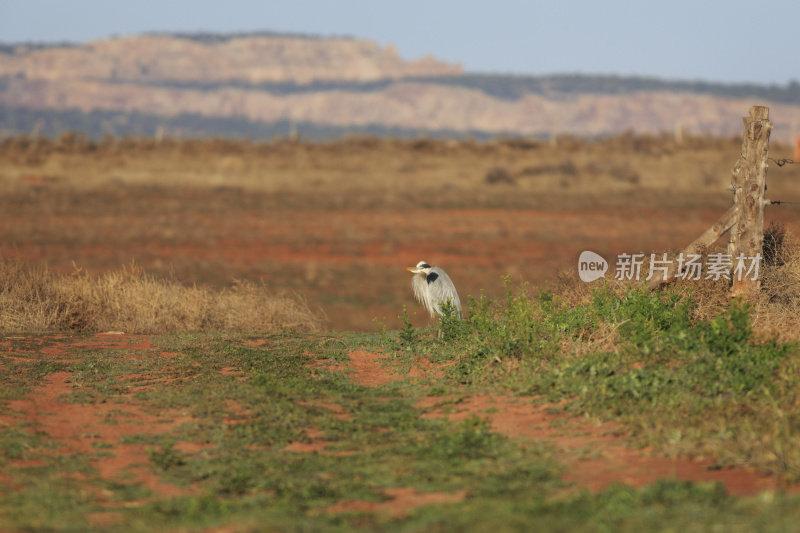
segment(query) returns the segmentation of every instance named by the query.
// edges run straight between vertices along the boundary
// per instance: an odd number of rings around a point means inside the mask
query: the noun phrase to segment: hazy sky
[[[662,0],[658,1],[584,0],[527,1],[501,0],[475,2],[464,0],[285,0],[281,1],[137,0],[0,0],[0,41],[85,41],[109,36],[152,31],[248,31],[265,30],[362,37],[397,46],[401,55],[408,59],[430,54],[444,60],[461,63],[468,71],[537,74],[574,72],[648,75],[660,78],[785,84],[800,77],[800,0],[780,0],[760,2],[737,0]]]

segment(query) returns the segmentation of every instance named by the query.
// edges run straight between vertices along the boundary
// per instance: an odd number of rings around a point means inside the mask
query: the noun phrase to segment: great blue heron
[[[442,304],[449,301],[455,310],[457,318],[461,320],[461,304],[455,286],[445,271],[440,267],[428,265],[425,261],[421,261],[414,267],[407,267],[407,270],[415,274],[412,279],[412,286],[415,297],[426,309],[432,317],[436,315],[443,316]]]

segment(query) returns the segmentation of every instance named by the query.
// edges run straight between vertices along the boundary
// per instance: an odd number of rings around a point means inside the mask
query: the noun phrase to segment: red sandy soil
[[[69,354],[74,351],[93,350],[115,350],[127,352],[123,356],[128,359],[134,359],[152,356],[155,349],[147,336],[130,335],[120,332],[103,332],[86,339],[71,339],[67,342],[59,342],[69,338],[63,335],[53,335],[45,338],[13,337],[6,337],[7,340],[0,342],[0,354],[4,351],[30,354],[30,357],[4,356],[9,359],[20,361],[29,361],[43,358],[52,359],[66,363],[74,363],[82,360],[70,358]],[[168,357],[177,355],[161,351],[160,355]],[[145,352],[142,354],[131,354],[130,351]],[[20,349],[21,344],[25,349]]]
[[[383,357],[379,355],[364,351],[353,351],[348,354],[350,361],[348,366],[349,370],[356,372],[353,376],[354,381],[360,385],[372,387],[378,386],[400,380],[402,376],[395,374],[391,374],[383,369],[379,361]]]
[[[334,413],[334,417],[341,420],[352,420],[350,414],[346,412],[344,408],[340,405],[328,402],[314,401],[316,402],[308,402],[304,401],[299,403],[299,405],[320,407],[328,410]]]
[[[316,360],[309,364],[312,368],[325,368],[329,370],[351,372],[351,377],[357,384],[365,386],[374,387],[383,385],[403,379],[403,376],[396,374],[392,374],[383,369],[379,361],[383,359],[383,356],[364,351],[354,351],[347,354],[350,360],[347,365],[334,365],[328,366],[324,360]]]
[[[574,208],[565,204],[557,209],[395,209],[347,210],[281,209],[253,211],[193,212],[162,220],[155,226],[145,218],[152,215],[128,213],[124,216],[55,214],[37,241],[11,239],[0,247],[0,256],[46,263],[54,271],[71,272],[75,263],[92,273],[117,268],[133,260],[149,272],[177,276],[182,282],[227,285],[234,279],[263,279],[269,288],[293,290],[307,299],[311,309],[324,311],[332,330],[378,330],[374,319],[385,320],[389,329],[402,326],[397,317],[405,303],[416,326],[427,322],[427,315],[416,306],[410,288],[410,275],[403,269],[422,260],[446,268],[461,294],[501,296],[503,275],[538,285],[556,279],[559,272],[568,271],[577,276],[577,259],[582,250],[594,250],[614,265],[617,253],[658,252],[684,247],[708,228],[725,210],[704,208]],[[770,209],[766,219],[782,221],[796,231],[800,229],[795,211]],[[145,238],[129,228],[149,228]],[[74,235],[87,235],[86,240],[75,241]]]
[[[423,398],[416,406],[428,410],[423,416],[430,417],[446,416],[449,420],[458,421],[472,415],[488,418],[493,430],[513,438],[550,442],[563,452],[563,458],[569,469],[564,479],[598,492],[616,482],[637,486],[649,484],[661,478],[674,478],[682,480],[721,482],[732,495],[743,496],[753,495],[767,489],[787,488],[792,491],[800,490],[797,486],[788,487],[777,477],[764,475],[744,467],[732,467],[721,469],[710,469],[713,461],[709,459],[701,461],[678,458],[667,458],[651,455],[651,450],[630,448],[614,423],[588,424],[548,412],[553,404],[538,404],[505,396],[474,395],[463,399],[453,406],[453,412],[446,413],[434,406],[448,400],[440,396]],[[379,362],[384,356],[356,350],[350,354],[351,362],[349,369],[356,372],[353,378],[357,383],[369,386],[377,386],[403,377],[383,367]]]
[[[256,347],[267,345],[271,345],[272,343],[265,339],[254,339],[252,340],[247,340],[243,343],[245,346]]]
[[[146,433],[155,434],[165,432],[191,420],[189,416],[179,412],[171,411],[162,412],[157,415],[149,414],[136,405],[118,405],[105,403],[84,405],[67,403],[59,398],[72,392],[71,372],[56,372],[48,376],[45,384],[23,400],[11,401],[8,405],[15,415],[0,417],[0,421],[12,425],[19,420],[36,423],[36,430],[43,431],[63,445],[59,453],[77,453],[90,456],[97,452],[93,445],[98,442],[111,443],[110,456],[91,461],[101,479],[120,480],[130,473],[135,481],[162,495],[169,496],[185,494],[185,490],[161,481],[159,476],[150,471],[148,454],[144,445],[123,443],[121,439],[126,436]],[[107,424],[103,422],[104,418],[113,416],[117,424]]]
[[[247,377],[241,374],[241,372],[235,367],[227,366],[229,367],[224,367],[220,369],[220,373],[224,375],[228,375],[235,376],[237,380],[241,382],[247,380]]]
[[[228,426],[241,424],[252,418],[252,414],[250,410],[242,406],[240,403],[233,400],[227,399],[225,402],[226,410],[230,415],[223,417],[222,421]],[[243,381],[240,378],[239,381]]]
[[[102,403],[80,404],[68,403],[64,397],[77,390],[70,372],[62,371],[48,375],[45,383],[23,399],[8,402],[12,414],[0,416],[0,424],[12,426],[21,421],[35,424],[30,431],[43,431],[63,446],[57,453],[76,453],[91,457],[98,452],[94,445],[101,442],[112,446],[102,451],[110,456],[91,460],[101,479],[138,482],[159,495],[167,497],[189,493],[185,489],[163,482],[150,464],[149,455],[144,445],[121,442],[124,437],[139,434],[156,434],[168,431],[192,420],[191,416],[176,410],[162,410],[157,414],[150,413],[127,394],[125,403]],[[161,355],[151,346],[149,338],[139,336],[98,334],[91,338],[40,346],[41,339],[30,339],[31,357],[43,357],[60,361],[71,361],[70,355],[85,350],[121,350],[127,352],[122,357],[157,357]],[[204,449],[206,445],[191,443],[178,443],[175,447],[188,454]],[[25,461],[11,462],[12,466],[25,466]],[[111,424],[103,422],[107,418],[113,418],[117,423]],[[131,355],[128,351],[133,349],[145,353]],[[98,500],[103,501],[103,493],[98,493]]]
[[[670,478],[703,482],[717,481],[722,483],[731,494],[739,496],[751,496],[768,489],[786,488],[777,477],[764,475],[743,467],[710,469],[713,460],[698,461],[678,458],[664,458],[649,454],[651,450],[629,448],[614,423],[590,424],[572,419],[565,420],[564,416],[548,413],[553,404],[538,404],[505,396],[478,395],[465,398],[454,406],[454,411],[446,414],[440,409],[430,409],[423,417],[446,417],[452,421],[460,421],[472,415],[488,418],[493,430],[513,438],[551,442],[561,453],[561,459],[570,467],[564,479],[595,491],[600,491],[617,482],[637,487],[652,483],[661,478]],[[427,398],[416,406],[425,407],[435,402],[440,403],[444,400],[439,396],[438,401],[434,398]]]
[[[286,451],[306,453],[318,453],[324,455],[343,456],[352,455],[356,451],[332,451],[325,449],[330,445],[336,442],[323,440],[324,432],[313,428],[308,428],[304,430],[311,442],[307,443],[299,441],[294,441],[287,445],[284,449]]]
[[[406,379],[424,379],[430,377],[438,377],[442,375],[441,368],[450,364],[435,365],[422,357],[415,357],[414,364],[409,370],[407,374],[402,374],[388,371],[382,363],[391,360],[389,356],[358,350],[349,353],[349,363],[345,365],[326,366],[323,360],[316,361],[309,366],[318,368],[322,367],[332,370],[351,372],[351,378],[359,385],[370,387],[375,387]]]
[[[440,492],[419,493],[414,488],[394,488],[380,491],[390,499],[379,502],[359,500],[350,500],[338,503],[326,509],[324,513],[359,512],[363,512],[388,515],[393,518],[403,517],[411,511],[423,505],[442,503],[455,503],[463,500],[467,496],[467,491],[457,491],[452,493]]]
[[[593,424],[549,412],[550,405],[504,396],[472,395],[451,404],[445,396],[425,397],[416,404],[429,417],[445,417],[455,422],[472,415],[488,418],[493,430],[516,439],[548,442],[563,452],[562,460],[568,468],[565,479],[590,490],[601,490],[616,482],[640,487],[664,477],[698,481],[720,481],[733,495],[748,496],[769,489],[786,488],[777,477],[765,476],[743,467],[709,469],[713,462],[657,457],[650,450],[630,448],[614,423]],[[24,399],[9,402],[10,414],[0,416],[0,424],[11,426],[22,420],[36,423],[29,430],[43,430],[63,446],[55,453],[78,453],[91,457],[96,453],[93,443],[103,442],[111,445],[109,457],[91,459],[101,479],[136,481],[163,497],[185,494],[190,491],[164,482],[152,468],[144,445],[121,443],[124,436],[147,433],[155,434],[167,431],[193,419],[187,414],[173,410],[163,410],[156,414],[149,413],[128,394],[125,404],[101,403],[82,405],[69,403],[64,399],[75,389],[70,372],[56,372],[48,376],[45,383]],[[74,349],[137,350],[136,357],[171,357],[176,354],[158,352],[150,343],[148,337],[125,335],[96,335],[92,338],[50,344],[51,339],[14,339],[15,345],[28,344],[31,358],[44,357],[68,361]],[[365,386],[379,386],[407,378],[415,379],[441,372],[441,368],[418,357],[411,373],[404,375],[393,371],[391,362],[386,355],[359,350],[350,353],[349,365],[326,368],[349,371],[356,382]],[[460,501],[466,493],[419,493],[413,488],[383,490],[388,499],[382,502],[346,501],[330,507],[326,512],[363,511],[399,516],[420,505]],[[309,442],[291,442],[285,449],[292,452],[345,455],[356,452],[327,450],[333,442],[325,440],[323,431],[308,427],[306,434]],[[183,453],[200,453],[211,446],[204,443],[180,442],[175,447]],[[119,517],[110,511],[93,514],[90,520],[95,525],[114,523]],[[228,422],[234,424],[251,415],[241,405],[231,402],[227,407],[236,414]],[[329,402],[312,402],[316,406],[328,409],[344,420],[350,417],[342,407]],[[36,460],[12,461],[12,466],[32,466]],[[102,420],[112,415],[118,423],[106,425]],[[0,473],[0,483],[9,486],[10,478]],[[97,493],[98,502],[108,504],[102,493]],[[234,374],[236,369],[222,369]]]

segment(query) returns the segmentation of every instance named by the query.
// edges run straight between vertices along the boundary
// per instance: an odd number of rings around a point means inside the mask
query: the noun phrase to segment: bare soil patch
[[[355,372],[353,376],[354,381],[360,385],[371,387],[379,386],[403,379],[403,377],[397,374],[392,374],[384,369],[380,362],[387,358],[383,355],[360,350],[351,352],[348,355],[350,361],[347,368]]]
[[[331,514],[347,512],[353,512],[370,513],[389,516],[393,518],[403,517],[413,510],[425,505],[447,503],[456,503],[463,500],[467,496],[467,491],[457,491],[452,493],[444,492],[437,492],[419,493],[413,488],[404,487],[381,490],[381,492],[389,498],[387,500],[378,502],[361,500],[352,500],[340,502],[328,508],[323,512]]]
[[[488,418],[493,430],[513,438],[548,442],[559,449],[561,459],[569,468],[564,479],[595,491],[600,491],[615,483],[623,483],[637,488],[663,478],[706,482],[717,481],[723,484],[730,493],[739,496],[752,496],[766,489],[800,491],[800,487],[787,485],[776,476],[765,475],[744,467],[713,468],[714,461],[659,457],[651,454],[652,450],[630,448],[617,426],[613,423],[591,424],[560,414],[551,413],[552,404],[538,404],[506,396],[477,395],[463,398],[448,412],[432,406],[442,402],[442,398],[426,398],[416,406],[429,409],[422,417],[444,417],[452,421],[460,421],[472,415]]]
[[[313,402],[299,402],[300,405],[319,407],[327,410],[332,412],[335,418],[342,420],[351,420],[352,418],[350,414],[340,405],[331,402],[315,401]]]
[[[315,361],[311,366],[319,368],[325,368],[336,371],[347,371],[355,382],[360,385],[370,387],[375,387],[407,379],[416,380],[422,380],[430,378],[440,377],[444,374],[442,369],[452,363],[437,365],[422,357],[416,356],[413,364],[406,374],[402,374],[396,365],[383,366],[391,358],[384,354],[368,352],[361,350],[356,350],[348,353],[349,363],[345,365],[336,365],[328,366],[322,361]]]
[[[306,428],[304,431],[311,442],[294,441],[283,448],[285,451],[305,453],[318,453],[323,455],[342,456],[352,455],[357,452],[347,450],[337,451],[333,451],[325,449],[336,442],[323,440],[324,432],[313,428]]]
[[[320,368],[324,368],[335,371],[344,371],[348,372],[354,381],[360,385],[370,387],[376,387],[404,379],[402,375],[392,373],[388,371],[382,366],[381,361],[385,360],[386,356],[382,354],[373,353],[361,350],[357,350],[348,353],[349,361],[346,365],[329,365],[323,360],[316,360],[310,364],[311,367]]]
[[[108,480],[127,481],[131,475],[135,481],[163,496],[174,496],[188,493],[185,489],[164,482],[149,468],[149,455],[144,445],[121,442],[124,437],[141,434],[157,434],[167,431],[192,420],[189,415],[175,411],[162,411],[157,416],[146,412],[139,406],[128,404],[124,406],[106,403],[82,405],[67,402],[62,398],[73,391],[70,372],[55,372],[47,377],[45,384],[23,400],[11,401],[8,405],[14,414],[1,417],[2,421],[9,425],[22,421],[35,424],[35,430],[42,431],[63,445],[62,453],[77,453],[91,457],[95,455],[97,442],[105,444],[108,452],[104,457],[91,459],[91,463],[96,468],[99,477]],[[103,420],[112,416],[116,422],[110,424]],[[124,417],[111,411],[124,411]]]
[[[234,376],[238,381],[242,382],[247,380],[247,377],[242,374],[240,370],[235,367],[231,366],[227,366],[220,369],[220,374],[228,376]]]
[[[155,349],[151,343],[149,337],[138,335],[131,335],[119,332],[96,334],[88,338],[70,338],[62,336],[48,337],[56,342],[40,348],[35,352],[40,356],[54,359],[64,362],[76,362],[81,359],[67,357],[72,351],[109,350],[124,352],[125,359],[134,359],[154,356]],[[68,338],[70,342],[57,342]],[[130,353],[131,351],[144,352],[135,354]]]
[[[225,402],[225,407],[228,414],[222,418],[222,422],[230,426],[241,424],[251,419],[253,417],[251,410],[243,406],[235,400],[227,399]]]
[[[162,497],[167,497],[188,494],[192,491],[162,481],[152,467],[146,445],[123,442],[126,437],[144,434],[154,435],[172,430],[193,419],[190,415],[179,410],[161,409],[155,414],[131,397],[132,392],[159,382],[170,382],[165,378],[148,377],[142,385],[131,388],[131,392],[123,397],[124,402],[112,402],[70,403],[68,396],[78,390],[70,371],[60,371],[48,374],[44,383],[25,398],[8,402],[9,414],[0,416],[0,423],[11,427],[23,421],[26,425],[25,431],[42,431],[62,445],[59,454],[80,454],[89,458],[99,477],[104,480],[139,483]],[[85,339],[69,339],[68,343],[64,337],[44,338],[39,340],[56,341],[52,344],[43,343],[31,350],[32,356],[51,359],[61,362],[73,362],[74,356],[85,350],[116,350],[124,358],[158,357],[159,353],[152,345],[149,338],[140,336],[98,334]],[[191,453],[208,445],[179,442],[176,447]],[[141,376],[131,375],[128,379],[137,380]],[[102,500],[102,491],[97,496]],[[99,456],[98,449],[104,451]]]
[[[461,421],[472,415],[488,418],[494,431],[512,438],[550,442],[562,452],[562,460],[570,468],[563,478],[591,490],[600,491],[617,482],[637,487],[652,483],[661,478],[722,483],[730,493],[739,496],[755,495],[766,489],[800,491],[800,487],[787,485],[778,476],[766,475],[744,467],[715,468],[713,459],[697,460],[661,457],[651,454],[652,450],[630,448],[617,425],[611,423],[591,424],[563,415],[550,412],[555,404],[541,404],[505,396],[476,395],[464,397],[454,404],[440,396],[425,396],[414,405],[427,411],[422,417],[444,417],[452,421]],[[354,370],[353,379],[363,386],[378,386],[404,378],[379,364],[383,359],[380,355],[363,351],[354,351],[349,354],[350,362],[349,366],[334,368]],[[409,375],[416,377],[440,373],[441,369],[426,361],[417,365]],[[449,410],[435,406],[445,403]]]

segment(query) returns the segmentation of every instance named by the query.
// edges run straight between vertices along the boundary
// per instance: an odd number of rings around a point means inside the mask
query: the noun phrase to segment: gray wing
[[[417,274],[412,277],[412,287],[414,295],[418,302],[422,304],[429,313],[433,316],[438,312],[438,306],[434,307],[430,297],[429,285],[426,280],[426,276],[422,274]]]
[[[449,300],[457,310],[459,319],[461,316],[461,303],[455,287],[450,278],[444,270],[438,267],[432,267],[431,272],[427,278],[428,288],[430,292],[432,304],[435,312],[441,316],[442,313],[440,304]]]

